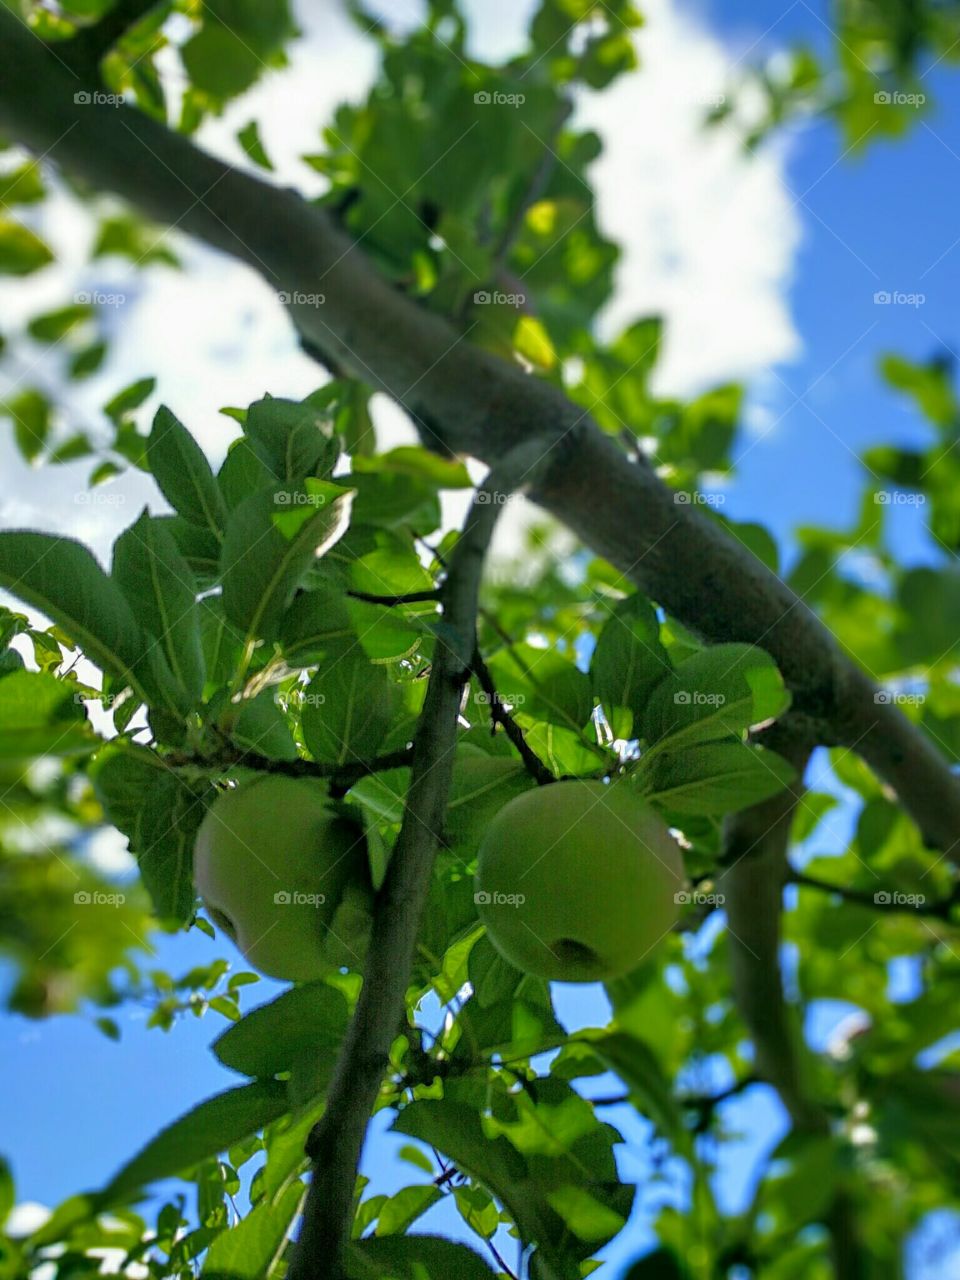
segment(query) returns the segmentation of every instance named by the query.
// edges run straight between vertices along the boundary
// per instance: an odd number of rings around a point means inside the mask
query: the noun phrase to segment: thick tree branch
[[[769,800],[731,817],[725,831],[724,871],[718,885],[726,898],[729,956],[734,999],[754,1042],[757,1074],[777,1089],[796,1127],[819,1133],[827,1129],[826,1117],[807,1091],[803,1069],[804,1045],[793,1011],[784,1000],[780,963],[782,897],[788,869],[787,847],[794,814],[803,792],[802,774],[809,754],[809,745],[792,737],[778,725],[763,735],[764,743],[775,748],[795,765],[799,777],[790,787]]]
[[[484,500],[519,489],[536,466],[542,450],[536,442],[527,441],[494,470],[480,489],[455,550],[441,594],[446,630],[438,639],[424,707],[417,728],[403,823],[376,906],[360,996],[327,1096],[326,1111],[307,1142],[315,1170],[305,1209],[303,1225],[288,1280],[342,1280],[344,1251],[350,1238],[356,1173],[367,1124],[389,1062],[390,1049],[402,1023],[420,921],[429,890],[432,867],[444,823],[453,770],[460,704],[474,649],[480,580],[485,556],[503,502]]]
[[[299,333],[326,362],[389,394],[411,414],[427,446],[496,462],[521,440],[540,435],[550,464],[531,496],[680,620],[713,642],[736,640],[760,644],[774,656],[794,694],[796,713],[809,725],[811,740],[853,746],[899,796],[931,845],[955,856],[960,850],[960,783],[929,741],[892,703],[876,703],[874,685],[840,650],[822,624],[792,591],[726,532],[690,505],[679,505],[645,462],[627,460],[621,448],[557,388],[470,344],[464,335],[390,286],[316,206],[210,157],[184,138],[132,109],[73,104],[76,80],[10,12],[0,6],[0,130],[93,186],[122,195],[146,215],[175,226],[246,263],[284,296]]]

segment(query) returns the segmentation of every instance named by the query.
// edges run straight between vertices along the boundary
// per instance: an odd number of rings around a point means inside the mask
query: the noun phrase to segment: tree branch
[[[412,752],[403,749],[367,762],[337,765],[303,759],[288,761],[278,760],[241,749],[223,749],[214,756],[205,756],[195,753],[175,752],[162,756],[165,766],[174,770],[204,770],[210,772],[225,772],[242,768],[300,778],[329,780],[334,788],[345,790],[364,777],[374,773],[411,765]]]
[[[824,880],[788,867],[786,882],[837,896],[846,901],[861,904],[880,911],[889,911],[936,918],[951,923],[954,910],[960,905],[960,889],[948,897],[927,903],[926,898],[921,902],[898,901],[896,895],[887,894],[888,901],[878,900],[877,893],[851,888]]]
[[[471,509],[440,595],[447,627],[438,640],[425,702],[415,736],[412,771],[401,830],[376,904],[361,993],[328,1091],[326,1109],[306,1145],[315,1170],[305,1206],[303,1227],[288,1275],[290,1280],[308,1280],[322,1274],[326,1280],[342,1280],[344,1251],[350,1238],[356,1175],[365,1133],[402,1019],[420,922],[428,894],[432,868],[444,822],[452,778],[462,689],[469,676],[475,640],[479,587],[485,555],[503,504],[485,499],[517,490],[536,466],[542,451],[536,441],[526,441],[488,477]]]
[[[803,792],[802,774],[811,750],[808,744],[777,724],[759,737],[795,764],[798,780],[779,794],[728,819],[725,832],[724,871],[718,885],[726,897],[728,947],[734,1000],[754,1043],[757,1075],[777,1089],[796,1127],[809,1131],[826,1132],[827,1117],[809,1095],[804,1072],[805,1045],[793,1011],[784,1000],[780,961],[782,898],[787,872],[787,847],[794,814]]]
[[[925,735],[892,703],[876,703],[874,685],[842,652],[814,614],[791,590],[726,532],[691,505],[679,505],[646,462],[628,461],[621,448],[555,386],[527,375],[520,367],[470,345],[452,326],[391,287],[317,206],[205,154],[185,138],[133,109],[73,104],[75,79],[6,8],[0,8],[0,130],[96,188],[119,193],[146,215],[180,229],[248,264],[272,286],[295,299],[287,304],[299,332],[324,361],[391,395],[412,416],[428,448],[473,455],[493,465],[520,441],[539,435],[549,462],[531,496],[688,627],[714,642],[737,641],[760,644],[773,655],[793,692],[795,713],[810,729],[810,740],[852,746],[897,793],[930,845],[956,856],[960,850],[960,783]],[[298,304],[295,296],[323,292],[325,305]]]
[[[540,786],[547,785],[557,780],[527,743],[522,730],[507,710],[497,690],[491,674],[477,645],[471,661],[471,669],[482,689],[489,700],[492,723],[502,725],[505,733],[520,755],[527,770]]]

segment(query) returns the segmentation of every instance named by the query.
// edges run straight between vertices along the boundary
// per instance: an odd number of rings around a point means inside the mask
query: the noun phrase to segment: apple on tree
[[[645,801],[619,783],[572,780],[535,788],[514,798],[498,813],[486,831],[479,850],[475,900],[493,946],[516,968],[551,980],[572,982],[605,981],[633,970],[669,931],[677,919],[676,895],[686,881],[680,849],[662,820]]]
[[[212,921],[235,942],[251,965],[267,975],[290,981],[312,981],[344,963],[356,967],[362,958],[368,933],[372,898],[365,836],[360,827],[341,815],[331,804],[326,788],[320,782],[277,775],[265,775],[221,794],[206,814],[198,832],[195,851],[195,881]]]

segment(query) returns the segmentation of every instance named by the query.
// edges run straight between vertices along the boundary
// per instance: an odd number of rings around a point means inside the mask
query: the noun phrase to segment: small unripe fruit
[[[625,785],[573,780],[536,788],[512,799],[494,818],[482,840],[479,853],[475,896],[480,917],[495,948],[519,970],[557,981],[605,981],[633,970],[674,926],[678,911],[676,898],[686,879],[679,847],[658,815]]]
[[[317,782],[269,774],[220,795],[206,814],[198,833],[195,852],[195,881],[213,923],[234,940],[251,965],[267,975],[290,981],[310,981],[323,976],[345,960],[331,960],[331,926],[344,895],[364,894],[368,879],[366,844],[360,828],[334,812],[325,788]]]

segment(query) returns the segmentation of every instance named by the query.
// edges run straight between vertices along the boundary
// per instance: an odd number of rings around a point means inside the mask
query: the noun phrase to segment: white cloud
[[[581,102],[577,121],[602,131],[606,152],[593,168],[603,228],[624,247],[616,297],[602,320],[606,333],[655,310],[667,317],[666,354],[659,378],[662,390],[683,392],[730,377],[748,377],[797,348],[786,297],[799,228],[780,181],[785,156],[773,149],[748,162],[727,135],[701,132],[702,98],[722,86],[729,57],[716,37],[670,0],[653,0],[645,6],[647,25],[637,34],[644,70]],[[129,297],[110,317],[115,331],[113,358],[104,374],[70,391],[69,427],[104,431],[100,405],[122,385],[150,373],[158,377],[158,394],[141,412],[144,422],[161,397],[179,414],[218,463],[237,427],[218,412],[224,405],[243,405],[265,393],[302,397],[325,379],[319,367],[300,352],[288,320],[269,289],[244,267],[173,235],[187,268],[182,274],[158,267],[141,277],[120,263],[91,270],[82,263],[87,224],[64,195],[54,208],[58,244],[72,243],[67,262],[26,287],[20,282],[2,288],[5,315],[23,315],[61,303],[96,279]],[[299,17],[306,36],[292,47],[290,70],[264,79],[244,100],[202,129],[201,143],[233,162],[247,164],[233,136],[251,117],[259,120],[265,145],[278,166],[275,180],[316,193],[319,179],[297,157],[320,146],[320,129],[341,100],[360,100],[375,70],[372,45],[336,10],[326,7],[321,22],[315,10],[302,3]],[[90,463],[33,469],[13,456],[6,436],[0,495],[0,520],[6,527],[27,525],[82,536],[105,558],[112,540],[147,500],[155,511],[165,506],[149,478],[130,471],[101,492],[110,499],[88,504],[81,497]],[[533,0],[473,5],[478,18],[472,44],[479,54],[503,56],[520,46]],[[411,427],[397,410],[380,406],[377,414],[386,446],[412,439]],[[54,380],[42,358],[35,369],[19,371],[25,385],[38,375]],[[412,22],[420,6],[412,2],[388,11]]]
[[[603,316],[603,330],[610,335],[638,316],[657,312],[666,316],[666,341],[656,383],[663,392],[683,394],[726,379],[746,378],[797,353],[798,340],[790,314],[787,295],[801,228],[782,178],[786,157],[781,146],[748,158],[731,132],[701,128],[708,102],[724,90],[731,57],[719,40],[671,0],[650,0],[644,6],[646,24],[636,36],[642,64],[640,74],[621,78],[605,93],[589,96],[582,105],[577,121],[595,127],[605,139],[605,151],[593,168],[603,229],[623,246],[616,297]]]

